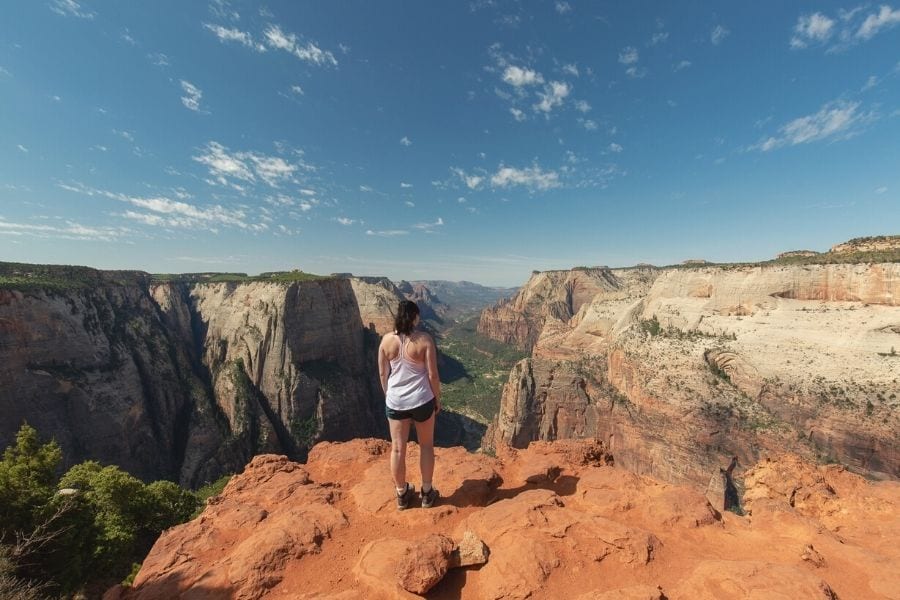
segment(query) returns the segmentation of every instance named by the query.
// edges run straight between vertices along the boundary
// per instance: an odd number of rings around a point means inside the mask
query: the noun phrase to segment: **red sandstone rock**
[[[449,537],[438,534],[433,534],[424,539],[411,545],[401,559],[397,571],[397,576],[400,586],[407,591],[418,594],[425,594],[442,579],[450,567],[450,557],[456,545]]]
[[[435,482],[444,495],[441,506],[396,511],[384,442],[367,439],[316,446],[305,466],[274,456],[256,457],[195,520],[165,532],[146,559],[132,589],[111,590],[109,598],[125,600],[166,598],[380,599],[419,598],[398,585],[398,573],[405,556],[423,555],[422,540],[437,540],[428,560],[407,558],[411,580],[431,580],[415,568],[436,564],[435,574],[454,559],[453,542],[459,541],[461,555],[471,535],[482,539],[491,552],[484,565],[450,570],[427,592],[430,599],[582,598],[586,600],[685,598],[895,599],[900,588],[900,483],[867,481],[843,469],[811,465],[788,455],[749,468],[746,493],[750,517],[712,510],[700,490],[666,483],[603,464],[608,454],[599,442],[541,443],[525,450],[500,451],[497,458],[456,449],[438,449]],[[410,467],[414,467],[418,448],[410,447]]]

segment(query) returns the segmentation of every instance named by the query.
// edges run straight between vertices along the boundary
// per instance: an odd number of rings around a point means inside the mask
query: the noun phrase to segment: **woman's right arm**
[[[426,363],[428,378],[435,400],[436,412],[440,412],[441,408],[441,385],[437,365],[437,355],[436,346],[431,336],[427,336],[426,353]]]

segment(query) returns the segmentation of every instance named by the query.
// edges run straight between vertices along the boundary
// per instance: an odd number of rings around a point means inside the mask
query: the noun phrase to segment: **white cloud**
[[[169,59],[167,55],[163,53],[152,53],[147,55],[147,57],[151,62],[155,66],[161,67],[165,67],[169,66]]]
[[[818,12],[808,15],[801,15],[798,19],[798,21],[794,28],[794,34],[790,42],[790,47],[795,49],[804,48],[811,42],[824,43],[830,38],[834,30],[835,21],[820,13]]]
[[[215,34],[221,42],[236,42],[241,44],[248,48],[252,49],[258,52],[265,52],[267,48],[263,44],[255,41],[249,32],[242,31],[236,28],[229,28],[204,22],[203,27]]]
[[[68,17],[69,16],[86,19],[94,19],[95,13],[83,8],[80,3],[75,0],[52,0],[49,5],[51,11],[59,15]]]
[[[369,193],[373,192],[375,190],[371,187],[366,185],[361,185],[360,184],[359,189],[360,192]]]
[[[202,96],[202,91],[197,87],[191,83],[185,80],[181,80],[180,83],[185,95],[180,98],[184,106],[190,110],[197,112],[200,112],[200,103]]]
[[[860,103],[838,100],[826,104],[816,113],[795,119],[780,127],[778,135],[769,137],[751,148],[766,152],[784,146],[791,146],[829,139],[846,139],[857,133],[859,127],[875,118],[873,114],[859,111]]]
[[[562,68],[563,72],[570,75],[574,77],[579,77],[580,74],[577,65],[573,64],[565,64]]]
[[[228,1],[229,0],[212,0],[208,6],[210,13],[211,13],[218,18],[233,20],[235,21],[240,20],[240,14],[236,11],[232,9]]]
[[[464,197],[459,197],[458,196],[457,201],[459,204],[463,204],[467,202],[467,199]]]
[[[682,60],[673,67],[673,71],[677,72],[684,69],[689,67],[692,65],[691,61],[686,60]]]
[[[535,110],[547,113],[551,112],[556,107],[561,106],[564,100],[571,91],[571,86],[565,82],[551,81],[549,85],[545,86],[544,91],[538,94],[540,102],[533,106]]]
[[[855,37],[865,40],[869,40],[882,30],[887,29],[900,24],[900,9],[895,10],[887,5],[881,5],[878,12],[868,15],[859,28]]]
[[[616,153],[621,153],[624,147],[614,142],[609,144],[609,148],[608,146],[609,151]]]
[[[584,100],[580,100],[575,103],[575,108],[580,112],[585,113],[589,112],[592,108],[588,102]]]
[[[407,147],[411,146],[414,143],[406,136],[405,136],[400,139],[400,144]]]
[[[718,45],[730,34],[730,30],[721,25],[716,25],[713,29],[710,34],[710,39],[713,45]]]
[[[303,89],[300,85],[292,85],[290,88],[291,92],[296,95],[300,95],[301,96],[305,94],[304,90]]]
[[[21,144],[17,144],[17,146],[18,150],[24,153],[28,153],[29,152],[28,148]]]
[[[358,222],[358,220],[345,217],[336,217],[335,221],[344,226],[350,226]]]
[[[651,38],[650,45],[653,46],[665,42],[669,36],[668,32],[661,31],[653,34]]]
[[[264,32],[265,40],[269,47],[289,52],[299,59],[319,66],[326,65],[337,66],[338,62],[332,52],[321,49],[312,42],[307,42],[304,46],[294,33],[286,33],[277,25],[269,25]]]
[[[623,48],[618,57],[618,61],[622,64],[627,65],[631,65],[637,63],[639,59],[639,52],[635,47],[629,46],[624,48]]]
[[[130,45],[134,46],[138,43],[136,41],[130,33],[130,29],[126,28],[121,34],[121,38]]]
[[[420,223],[413,225],[414,228],[430,232],[432,230],[437,227],[443,226],[444,224],[443,220],[439,217],[435,222],[429,223]]]
[[[410,232],[403,230],[370,230],[372,229],[366,231],[366,235],[370,236],[389,237],[394,237],[399,236],[406,235]]]
[[[454,167],[450,170],[459,177],[469,189],[477,189],[484,180],[484,176],[472,175],[468,175],[461,168]]]
[[[562,0],[557,0],[555,3],[555,10],[560,14],[567,14],[572,11],[572,7],[568,1]]]
[[[499,188],[506,188],[512,186],[520,186],[528,188],[531,190],[546,190],[559,187],[559,175],[553,171],[544,171],[538,166],[534,166],[521,169],[501,165],[496,172],[491,177],[490,182],[492,187]]]
[[[413,184],[408,183],[404,182],[402,182],[401,181],[400,186],[402,189],[408,189],[413,187]]]
[[[286,161],[282,157],[269,156],[255,152],[230,152],[228,148],[217,142],[211,141],[207,145],[203,153],[197,156],[192,157],[195,161],[207,166],[210,174],[219,185],[229,185],[229,179],[235,179],[246,182],[255,183],[258,179],[272,187],[278,187],[281,183],[294,181],[294,175],[300,168],[309,169],[314,168],[304,164],[293,164]]]
[[[526,68],[522,68],[517,66],[507,66],[503,73],[502,77],[503,81],[515,87],[520,87],[540,84],[544,82],[543,76],[538,72],[534,70]]]
[[[101,227],[95,227],[85,226],[73,221],[66,221],[63,226],[11,222],[0,217],[0,234],[16,236],[24,236],[73,240],[82,241],[102,241],[109,242],[119,240],[131,232],[127,228]]]
[[[2,66],[0,66],[0,77],[11,77],[12,75],[10,71]]]
[[[310,200],[303,200],[299,202],[298,206],[302,212],[308,212],[314,208],[318,203],[318,201],[314,199]]]
[[[590,131],[596,131],[598,128],[598,124],[594,121],[590,119],[579,119],[579,123],[583,126],[585,130]]]
[[[404,203],[407,207],[411,207],[411,208],[415,207],[415,203],[411,201],[405,201]]]
[[[511,107],[510,112],[516,121],[521,122],[525,120],[526,118],[525,112],[515,107]]]
[[[889,190],[887,186],[880,186],[874,190],[876,194],[880,195],[885,193]]]
[[[113,129],[112,132],[117,135],[130,142],[134,142],[134,138],[132,133],[126,130],[121,130]]]

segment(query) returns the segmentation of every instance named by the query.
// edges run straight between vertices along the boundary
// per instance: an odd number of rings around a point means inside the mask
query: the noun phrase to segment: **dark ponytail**
[[[417,305],[414,301],[404,300],[399,303],[394,322],[396,333],[408,335],[412,333],[415,323],[416,318],[419,314],[419,309]]]

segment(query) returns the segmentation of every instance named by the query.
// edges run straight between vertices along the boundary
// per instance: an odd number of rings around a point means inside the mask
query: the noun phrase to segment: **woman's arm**
[[[428,377],[431,388],[435,398],[436,412],[441,411],[441,387],[437,365],[437,353],[435,344],[431,336],[427,336],[426,351],[426,364]]]
[[[386,395],[388,379],[390,372],[390,362],[386,355],[385,342],[385,338],[382,339],[378,352],[378,367],[381,385],[384,394]]]

